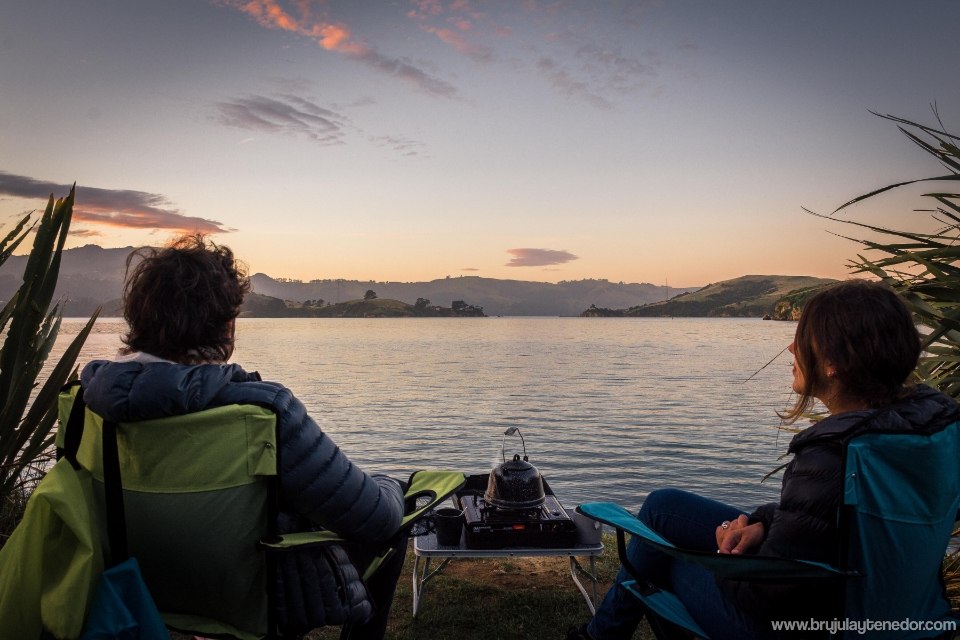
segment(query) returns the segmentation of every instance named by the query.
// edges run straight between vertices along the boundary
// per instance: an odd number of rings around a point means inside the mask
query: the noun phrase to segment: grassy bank
[[[519,639],[554,640],[565,638],[567,628],[588,621],[590,613],[582,596],[571,580],[567,557],[537,558],[461,559],[452,561],[439,576],[433,578],[426,586],[417,618],[412,618],[412,586],[413,553],[411,548],[399,583],[386,638],[390,640],[424,639],[437,640]],[[601,596],[611,584],[618,567],[615,537],[607,533],[604,537],[605,553],[597,562]],[[316,631],[308,636],[311,640],[330,640],[338,637],[338,629],[331,628]],[[644,622],[634,639],[648,640],[654,638]]]
[[[417,618],[412,617],[412,574],[414,558],[412,544],[398,586],[386,636],[386,640],[563,640],[569,626],[576,626],[588,620],[590,613],[582,596],[571,581],[567,557],[482,559],[458,559],[449,563],[442,573],[432,579],[426,586]],[[601,596],[610,586],[618,567],[615,537],[609,533],[604,535],[605,554],[596,560]],[[340,635],[338,626],[316,630],[307,636],[308,640],[335,640]],[[653,640],[654,636],[644,621],[633,640]],[[190,640],[189,636],[174,635],[174,640]]]

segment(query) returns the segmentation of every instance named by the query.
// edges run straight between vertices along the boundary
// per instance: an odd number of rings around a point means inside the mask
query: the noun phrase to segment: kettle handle
[[[505,455],[504,451],[505,445],[505,440],[506,436],[518,435],[520,436],[523,448],[523,460],[528,462],[528,458],[525,447],[525,441],[518,427],[512,426],[505,430],[502,438],[501,447],[501,456],[503,461],[505,462]]]

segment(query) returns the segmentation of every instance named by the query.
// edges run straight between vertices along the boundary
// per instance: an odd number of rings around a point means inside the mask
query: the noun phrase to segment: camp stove
[[[488,481],[488,475],[472,475],[467,477],[465,485],[456,495],[464,514],[465,524],[465,540],[467,548],[486,549],[509,547],[529,547],[562,548],[575,546],[577,540],[577,529],[571,518],[543,478],[544,495],[542,503],[529,508],[509,509],[493,505],[484,496]]]

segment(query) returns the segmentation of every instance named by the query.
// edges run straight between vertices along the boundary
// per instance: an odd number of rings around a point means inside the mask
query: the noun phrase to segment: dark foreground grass
[[[417,618],[412,617],[412,575],[414,556],[411,543],[391,612],[385,640],[563,640],[569,627],[581,624],[589,619],[590,613],[582,596],[571,581],[567,557],[483,559],[456,559],[427,584]],[[597,561],[601,597],[610,586],[618,568],[615,537],[609,533],[604,535],[605,552]],[[307,636],[308,640],[336,640],[339,636],[339,627],[317,629]],[[633,640],[653,640],[654,636],[644,621]],[[190,640],[190,636],[174,635],[174,640]]]
[[[413,553],[411,547],[397,590],[386,636],[387,640],[461,640],[500,639],[563,640],[568,628],[588,621],[590,614],[584,599],[571,580],[568,559],[564,557],[542,558],[456,559],[427,584],[417,618],[412,618],[412,585]],[[618,567],[615,537],[607,533],[604,537],[605,553],[597,562],[601,597],[612,582]],[[311,640],[330,640],[338,637],[339,628],[316,630],[307,637]],[[652,640],[653,635],[643,622],[634,640]]]

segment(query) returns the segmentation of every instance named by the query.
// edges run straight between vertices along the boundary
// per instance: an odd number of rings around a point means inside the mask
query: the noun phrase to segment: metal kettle
[[[545,495],[542,477],[536,467],[529,463],[522,434],[517,427],[510,427],[504,433],[501,445],[501,455],[503,462],[494,467],[489,476],[484,499],[489,505],[506,510],[516,510],[534,508],[544,503]],[[523,457],[516,453],[508,462],[504,454],[505,437],[515,435],[519,436],[523,445]]]

